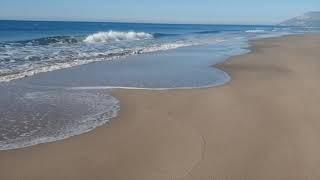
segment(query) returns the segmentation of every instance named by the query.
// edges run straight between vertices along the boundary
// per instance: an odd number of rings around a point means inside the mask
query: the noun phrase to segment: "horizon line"
[[[45,20],[27,19],[0,19],[0,21],[22,21],[41,22],[74,22],[93,23],[118,23],[137,24],[155,24],[174,25],[236,25],[255,26],[276,26],[281,23],[273,24],[265,24],[251,23],[253,24],[247,23],[242,23],[244,24],[238,23],[233,23],[235,24],[229,23],[186,23],[180,22],[182,23],[177,22],[173,23],[174,22],[153,22],[145,21],[147,22],[140,21],[142,22],[136,21],[132,22],[128,21],[114,21],[92,20],[93,21],[89,20]]]

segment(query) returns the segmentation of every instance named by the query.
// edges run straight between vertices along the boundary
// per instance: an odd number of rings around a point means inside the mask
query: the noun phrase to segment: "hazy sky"
[[[301,14],[308,11],[313,11],[320,10],[320,0],[0,0],[0,19],[40,20],[60,20],[93,21],[114,21],[137,22],[150,22],[173,23],[202,23],[237,24],[270,24],[277,23],[284,20]]]

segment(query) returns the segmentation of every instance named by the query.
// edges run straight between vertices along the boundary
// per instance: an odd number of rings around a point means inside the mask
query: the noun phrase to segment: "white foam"
[[[195,44],[189,43],[168,43],[166,44],[162,44],[157,46],[153,46],[146,48],[141,51],[141,53],[148,53],[160,51],[164,51],[168,50],[181,48],[184,47],[193,46],[198,44],[193,43]]]
[[[9,140],[4,141],[0,141],[0,151],[6,150],[10,150],[28,147],[40,144],[58,141],[89,132],[100,126],[101,126],[109,122],[118,115],[120,108],[119,100],[107,94],[103,94],[103,96],[99,96],[91,94],[86,94],[70,92],[69,94],[75,101],[72,102],[87,103],[89,109],[94,109],[94,114],[89,114],[85,115],[77,120],[78,121],[71,125],[66,124],[65,127],[61,128],[54,133],[36,134],[37,130],[32,131],[27,133],[22,133],[18,138]],[[47,92],[36,92],[34,93],[30,93],[25,96],[26,100],[31,100],[35,103],[35,102],[42,103],[54,102],[57,98],[56,94],[51,94]],[[28,102],[30,101],[23,101]]]
[[[174,49],[191,46],[198,45],[197,43],[188,43],[179,42],[175,43],[168,43],[150,46],[148,47],[138,47],[133,49],[129,49],[130,53],[123,55],[117,55],[108,57],[107,58],[108,54],[113,53],[112,51],[103,53],[97,53],[99,54],[93,53],[88,54],[84,53],[79,53],[80,57],[78,58],[85,57],[89,59],[85,60],[77,60],[66,62],[51,64],[36,65],[31,65],[25,64],[27,65],[19,68],[21,68],[19,73],[15,73],[3,76],[0,76],[0,82],[7,82],[18,79],[35,75],[40,73],[53,71],[72,67],[86,64],[94,62],[103,61],[113,60],[115,59],[124,58],[131,55],[135,55],[145,53],[149,53]],[[10,71],[5,71],[0,69],[0,74],[3,73],[10,73]],[[100,54],[103,57],[99,57]]]
[[[84,42],[89,43],[102,43],[116,41],[133,40],[137,40],[152,39],[153,37],[153,35],[148,33],[142,32],[136,32],[132,31],[128,32],[108,31],[110,32],[100,32],[90,35],[84,39]]]
[[[247,33],[263,33],[266,31],[264,30],[254,29],[256,30],[250,30],[244,31]]]

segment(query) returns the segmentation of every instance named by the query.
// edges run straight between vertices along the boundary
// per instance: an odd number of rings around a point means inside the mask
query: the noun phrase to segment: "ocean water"
[[[218,69],[212,67],[212,65],[222,62],[231,56],[248,53],[249,40],[263,38],[318,31],[320,29],[291,27],[242,25],[187,25],[153,24],[114,23],[92,22],[49,22],[27,21],[0,21],[0,150],[15,149],[58,140],[87,132],[109,121],[116,116],[121,107],[118,100],[110,95],[110,91],[115,88],[161,90],[166,89],[177,89],[210,87],[224,84],[230,80],[228,74]]]

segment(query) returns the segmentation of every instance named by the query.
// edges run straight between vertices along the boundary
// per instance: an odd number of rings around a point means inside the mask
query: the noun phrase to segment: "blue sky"
[[[203,23],[226,24],[273,24],[281,21],[305,13],[303,12],[320,10],[320,0],[0,0],[0,19],[40,20],[65,20],[88,21],[112,21],[135,22],[149,22],[172,23]]]

